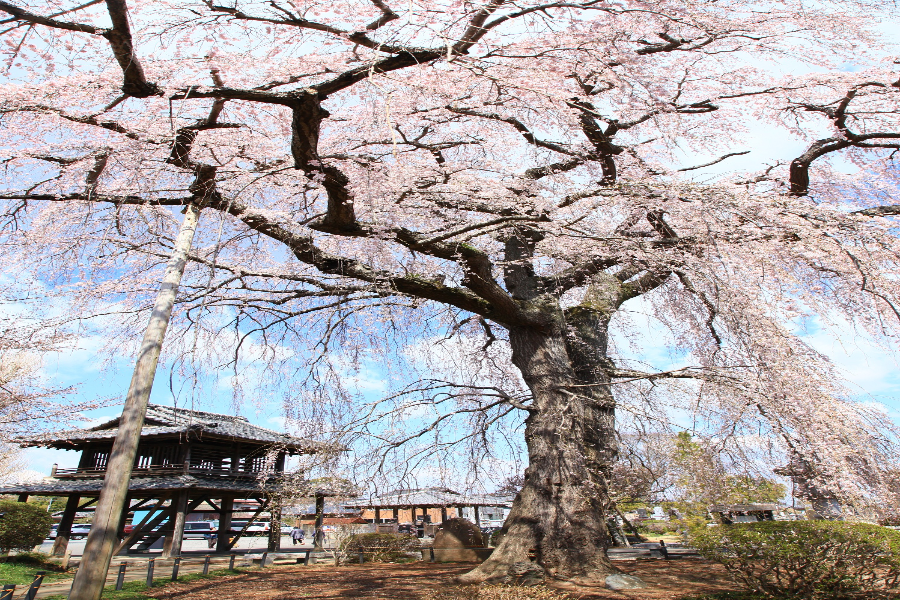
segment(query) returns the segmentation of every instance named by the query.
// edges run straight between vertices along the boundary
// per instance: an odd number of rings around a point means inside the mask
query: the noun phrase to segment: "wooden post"
[[[270,525],[268,535],[268,543],[267,550],[271,552],[279,552],[281,549],[281,515],[282,509],[280,499],[277,498],[272,500],[272,507],[270,511]]]
[[[153,588],[153,578],[154,574],[155,558],[148,559],[148,565],[146,581],[146,588]]]
[[[219,515],[219,524],[217,534],[216,553],[222,553],[227,552],[230,548],[229,542],[232,518],[234,502],[234,498],[230,496],[223,496],[221,500],[221,511]]]
[[[115,441],[110,455],[91,530],[88,536],[80,566],[75,576],[68,600],[100,600],[117,539],[118,523],[127,494],[140,436],[165,332],[167,328],[199,218],[199,207],[189,203],[185,208],[185,216],[161,284],[140,349]]]
[[[18,495],[18,502],[23,503],[27,502],[29,495],[28,493],[23,493]]]
[[[410,507],[411,517],[411,522],[414,526],[416,522],[416,517],[417,507],[413,506]]]
[[[474,508],[475,516],[475,522],[476,526],[480,528],[481,526],[481,521],[479,507],[480,506],[476,505],[472,508]]]
[[[180,556],[182,546],[186,516],[188,508],[189,491],[185,490],[177,493],[175,501],[176,506],[174,516],[174,525],[166,537],[164,544],[162,555],[164,559]]]
[[[57,534],[51,552],[51,556],[64,556],[66,551],[71,533],[71,528],[74,522],[80,500],[79,495],[73,495],[68,497],[67,503],[57,530]]]
[[[393,508],[392,513],[393,511],[393,519],[395,523],[399,523],[399,509],[397,508]]]
[[[316,499],[315,504],[316,508],[314,538],[314,550],[320,551],[324,549],[324,540],[325,536],[323,528],[325,496],[321,495],[316,495]]]
[[[35,600],[36,595],[41,585],[46,574],[46,571],[36,571],[33,582],[31,584],[25,594],[23,600]]]
[[[441,507],[441,521],[442,523],[448,520],[447,506],[443,506],[445,507]]]
[[[375,508],[375,513],[374,522],[377,524],[381,522],[381,512],[380,508]]]
[[[123,562],[119,566],[115,588],[116,591],[121,591],[123,587],[124,583],[125,573],[126,573],[127,563]]]

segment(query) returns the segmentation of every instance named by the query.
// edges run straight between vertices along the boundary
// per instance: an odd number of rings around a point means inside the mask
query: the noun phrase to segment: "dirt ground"
[[[284,567],[242,574],[238,576],[171,585],[144,593],[160,600],[216,600],[235,599],[248,600],[345,599],[362,598],[374,600],[424,600],[440,597],[442,592],[462,590],[452,582],[454,576],[470,569],[475,565],[414,563],[406,565],[386,564],[351,565],[338,567]],[[720,566],[703,560],[679,560],[675,561],[648,560],[644,561],[623,561],[615,564],[624,571],[641,577],[652,587],[628,592],[615,592],[604,589],[580,589],[571,593],[573,598],[621,600],[674,600],[682,597],[736,589]]]

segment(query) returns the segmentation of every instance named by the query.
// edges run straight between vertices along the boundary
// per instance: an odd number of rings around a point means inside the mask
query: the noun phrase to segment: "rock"
[[[476,525],[465,519],[455,518],[442,522],[435,535],[433,546],[435,559],[438,562],[463,562],[474,561],[479,562],[484,560],[490,551],[484,548],[484,539],[481,531]]]
[[[647,588],[647,585],[644,581],[637,577],[625,574],[614,574],[606,577],[605,582],[607,588],[616,591]]]

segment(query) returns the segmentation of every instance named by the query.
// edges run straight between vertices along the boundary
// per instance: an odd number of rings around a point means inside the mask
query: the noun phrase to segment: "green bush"
[[[50,533],[52,522],[51,515],[43,508],[30,504],[11,501],[1,501],[0,506],[0,513],[5,513],[0,520],[0,552],[7,552],[11,550],[27,551],[40,544]]]
[[[20,552],[17,554],[6,558],[5,562],[8,564],[14,564],[34,566],[45,570],[58,571],[65,571],[57,561],[59,559],[53,559],[47,554],[40,552]]]
[[[667,522],[665,521],[645,521],[637,526],[638,531],[645,534],[651,534],[658,535],[677,532],[679,528],[678,522],[674,521]]]
[[[341,545],[341,551],[347,553],[351,561],[355,559],[357,554],[362,550],[365,560],[372,561],[394,561],[408,558],[408,553],[416,551],[420,549],[419,541],[415,536],[407,534],[381,533],[364,533],[349,536]]]
[[[828,521],[808,521],[774,522],[770,521],[693,529],[690,534],[691,542],[703,556],[723,565],[733,578],[751,590],[772,598],[812,599],[817,598],[852,598],[897,589],[900,578],[900,532],[873,525]]]

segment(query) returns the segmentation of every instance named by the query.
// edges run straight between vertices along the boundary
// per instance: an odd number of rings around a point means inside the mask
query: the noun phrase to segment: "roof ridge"
[[[229,415],[221,413],[215,413],[206,411],[202,411],[155,404],[148,404],[147,408],[163,412],[167,411],[177,416],[181,416],[214,417],[244,423],[249,423],[249,420],[245,417],[237,415]]]

